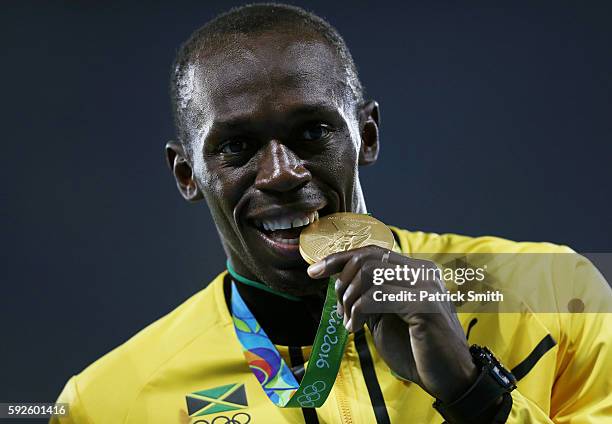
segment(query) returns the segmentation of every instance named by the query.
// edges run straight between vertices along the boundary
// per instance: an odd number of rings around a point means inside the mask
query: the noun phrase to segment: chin
[[[306,296],[319,294],[326,289],[328,280],[326,279],[311,279],[306,272],[306,266],[302,267],[304,268],[288,270],[277,270],[273,275],[269,275],[269,278],[265,280],[270,287],[284,293],[295,296]]]

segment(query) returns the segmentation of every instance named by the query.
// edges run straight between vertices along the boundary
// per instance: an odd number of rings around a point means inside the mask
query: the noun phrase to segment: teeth
[[[292,223],[292,227],[300,227],[306,225],[308,225],[309,221],[308,217],[304,217],[306,218],[298,218],[294,219]]]
[[[267,231],[274,231],[284,229],[296,228],[308,225],[314,221],[319,219],[318,211],[309,214],[302,217],[299,217],[292,220],[288,218],[281,217],[276,219],[271,219],[260,221],[255,222],[256,226],[260,227]],[[291,238],[292,242],[295,240]]]
[[[289,244],[299,244],[299,240],[298,238],[294,239],[285,239],[281,238],[278,240],[282,243]]]

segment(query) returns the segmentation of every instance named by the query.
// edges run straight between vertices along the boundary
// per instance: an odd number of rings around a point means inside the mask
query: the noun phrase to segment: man
[[[313,221],[336,212],[367,213],[357,168],[376,162],[379,151],[379,107],[375,101],[365,101],[353,60],[341,36],[324,20],[293,6],[264,4],[241,7],[220,16],[194,33],[177,54],[171,87],[178,138],[166,145],[167,157],[181,195],[188,201],[206,200],[218,230],[231,273],[223,272],[205,289],[70,380],[58,400],[70,403],[70,416],[58,421],[85,423],[371,423],[512,422],[600,423],[611,418],[610,381],[595,374],[609,374],[611,321],[606,314],[536,314],[527,310],[514,314],[456,314],[449,302],[438,301],[432,314],[414,311],[386,314],[367,313],[360,307],[366,264],[431,266],[415,254],[516,252],[561,253],[570,249],[543,243],[516,243],[491,237],[475,238],[393,230],[398,252],[370,246],[334,254],[308,267],[298,251],[299,233]],[[321,396],[317,387],[310,390],[303,408],[283,408],[282,387],[295,391],[290,380],[302,380],[321,317],[328,279],[332,275],[338,300],[337,313],[351,333],[329,396],[320,408],[309,407]],[[588,280],[610,291],[595,270],[576,259],[571,271],[555,278],[555,284],[573,280]],[[238,336],[251,322],[270,344],[265,354],[255,355]],[[489,356],[484,366],[476,356],[485,352],[469,345],[486,345],[515,375],[505,371]],[[555,267],[542,276],[542,287],[550,288]],[[519,277],[509,274],[505,284],[520,284]],[[237,307],[253,315],[238,315]],[[291,371],[281,378],[282,367]],[[403,195],[397,186],[392,195]]]

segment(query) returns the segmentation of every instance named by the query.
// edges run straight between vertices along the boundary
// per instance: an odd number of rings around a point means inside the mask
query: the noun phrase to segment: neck
[[[298,300],[291,300],[255,287],[249,286],[234,279],[238,292],[270,339],[275,344],[291,346],[304,346],[311,345],[315,337],[320,319],[325,298],[325,290],[320,294],[303,297]],[[226,290],[226,298],[229,298]]]

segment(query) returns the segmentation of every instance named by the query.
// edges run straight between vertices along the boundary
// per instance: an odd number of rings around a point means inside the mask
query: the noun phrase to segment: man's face
[[[187,159],[192,171],[191,177],[207,201],[227,255],[238,272],[265,282],[271,287],[289,293],[302,295],[320,291],[321,284],[309,279],[304,271],[307,265],[299,253],[299,236],[301,229],[318,217],[339,211],[366,212],[358,176],[358,166],[361,141],[358,113],[346,75],[332,47],[318,38],[265,33],[255,36],[239,36],[193,62],[180,89],[179,107],[183,108],[183,120],[190,138]]]

